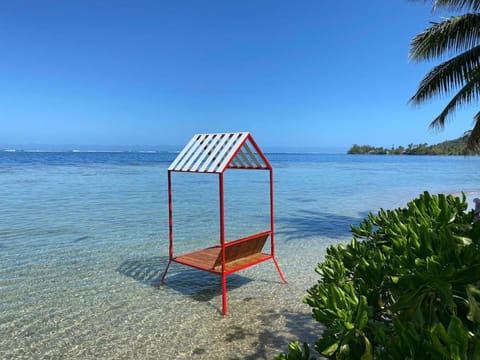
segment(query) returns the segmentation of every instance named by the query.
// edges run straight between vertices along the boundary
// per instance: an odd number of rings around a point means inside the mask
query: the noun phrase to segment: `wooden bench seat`
[[[230,273],[272,258],[271,254],[262,253],[262,250],[271,232],[265,232],[229,242],[225,244],[225,271]],[[180,263],[204,270],[216,273],[222,273],[222,254],[221,245],[199,250],[178,256],[173,259],[176,262]]]

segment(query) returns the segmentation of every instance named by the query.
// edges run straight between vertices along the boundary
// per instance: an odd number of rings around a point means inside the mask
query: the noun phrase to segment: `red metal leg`
[[[169,260],[169,261],[164,272],[162,277],[160,281],[161,286],[164,282],[164,280],[169,269],[171,262],[171,260]]]
[[[222,312],[224,316],[227,314],[227,294],[226,279],[226,275],[223,274],[222,277]]]
[[[273,258],[274,263],[278,273],[279,273],[279,275],[281,279],[284,283],[288,283],[283,274],[275,258]]]

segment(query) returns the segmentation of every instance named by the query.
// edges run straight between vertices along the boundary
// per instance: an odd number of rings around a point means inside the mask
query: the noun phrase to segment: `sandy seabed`
[[[217,359],[271,359],[280,352],[286,351],[289,341],[313,342],[322,331],[321,325],[313,320],[309,307],[301,302],[307,290],[317,279],[314,269],[325,248],[318,253],[306,255],[301,244],[285,243],[276,256],[289,283],[282,283],[271,260],[227,277],[228,295],[228,314],[222,317],[221,277],[173,263],[163,286],[157,286],[167,262],[167,256],[123,259],[113,268],[115,256],[111,256],[106,264],[93,259],[89,268],[83,262],[39,263],[32,267],[19,266],[11,280],[2,284],[7,296],[0,306],[0,358],[5,359]],[[22,289],[13,290],[19,283],[28,288],[28,294]]]

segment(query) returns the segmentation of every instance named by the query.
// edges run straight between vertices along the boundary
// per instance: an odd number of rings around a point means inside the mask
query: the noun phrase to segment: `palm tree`
[[[435,22],[412,40],[409,56],[411,60],[418,62],[453,55],[452,57],[433,68],[422,80],[416,93],[409,101],[414,104],[421,104],[434,97],[454,93],[453,97],[443,110],[430,124],[431,128],[440,129],[444,128],[446,120],[450,118],[457,109],[465,105],[479,100],[480,94],[480,0],[431,0],[433,4],[433,11],[442,8],[455,11],[466,12],[462,15],[449,17],[440,22]],[[480,135],[480,111],[474,117],[474,124],[470,134],[468,143],[470,148],[479,145]],[[410,0],[425,2],[429,0]]]

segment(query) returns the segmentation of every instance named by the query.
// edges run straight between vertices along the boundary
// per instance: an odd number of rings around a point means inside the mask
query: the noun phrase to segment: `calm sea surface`
[[[350,240],[349,226],[358,224],[371,210],[399,207],[426,190],[435,193],[466,193],[470,201],[480,194],[480,157],[351,156],[340,154],[266,154],[274,167],[277,259],[290,284],[282,284],[271,261],[227,277],[229,314],[222,318],[220,277],[173,263],[163,287],[157,285],[168,259],[167,167],[176,155],[167,153],[2,153],[0,157],[0,359],[270,359],[292,340],[314,341],[321,329],[311,318],[309,308],[301,303],[305,290],[318,280],[313,268],[323,257],[327,246]],[[217,179],[215,175],[173,173],[175,246],[176,254],[218,244],[218,208]],[[267,173],[263,172],[230,170],[226,174],[226,214],[227,238],[231,239],[268,229]]]

